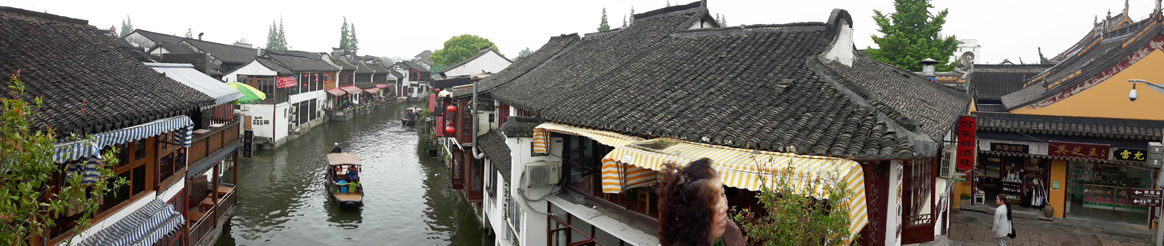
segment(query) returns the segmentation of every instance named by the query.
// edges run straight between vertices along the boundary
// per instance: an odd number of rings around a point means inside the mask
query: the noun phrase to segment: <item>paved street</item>
[[[1061,223],[1015,218],[1014,223],[1017,229],[1017,237],[1013,239],[1008,239],[1007,246],[1042,245],[1063,245],[1067,246],[1078,245],[1101,245],[1105,246],[1142,245],[1150,245],[1149,238],[1134,238],[1109,234],[1100,228],[1069,225]],[[984,213],[968,211],[959,211],[955,208],[951,215],[950,227],[948,237],[951,242],[961,242],[966,246],[980,246],[997,245],[991,230],[993,215]]]

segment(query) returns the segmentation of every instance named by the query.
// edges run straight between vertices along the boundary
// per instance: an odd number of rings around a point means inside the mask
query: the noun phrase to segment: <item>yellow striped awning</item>
[[[554,132],[587,137],[607,146],[618,147],[645,140],[642,138],[630,136],[618,133],[568,125],[558,123],[548,122],[539,125],[534,128],[534,136],[533,138],[534,152],[540,154],[544,154],[548,153],[549,145],[550,132]]]
[[[629,175],[635,173],[648,173],[637,169],[662,170],[664,163],[673,163],[682,166],[703,157],[711,159],[715,170],[719,173],[724,184],[728,186],[756,191],[761,190],[758,178],[762,176],[772,184],[781,171],[790,166],[796,170],[789,175],[789,184],[796,195],[809,195],[819,198],[827,198],[828,194],[824,187],[818,185],[812,190],[807,190],[807,186],[812,182],[840,179],[852,193],[846,202],[850,209],[850,242],[868,222],[862,169],[859,163],[847,159],[742,149],[698,143],[666,138],[659,138],[618,147],[603,158],[603,191],[608,194],[621,192],[619,172],[628,174],[620,177],[626,177],[627,185],[653,181],[644,181],[645,177]],[[629,167],[622,171],[618,165]],[[616,175],[607,175],[609,171]]]

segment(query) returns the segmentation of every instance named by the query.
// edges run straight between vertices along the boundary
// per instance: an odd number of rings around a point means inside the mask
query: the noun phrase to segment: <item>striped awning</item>
[[[629,186],[637,183],[654,182],[654,174],[649,171],[642,171],[638,169],[662,170],[664,163],[674,163],[681,166],[704,157],[711,159],[714,167],[719,173],[723,183],[728,186],[756,191],[761,190],[758,178],[763,177],[767,180],[775,180],[779,172],[790,166],[795,168],[795,172],[787,175],[790,179],[788,184],[795,194],[824,198],[828,197],[827,191],[818,185],[812,190],[808,190],[808,185],[815,182],[840,179],[853,194],[846,201],[851,211],[850,240],[855,237],[868,222],[862,167],[857,162],[846,159],[742,149],[698,143],[666,138],[638,142],[616,148],[603,158],[602,182],[604,193],[616,193],[621,192],[623,181]]]
[[[341,96],[347,93],[345,90],[338,88],[333,88],[331,89],[327,89],[326,91],[331,94],[335,96]]]
[[[346,92],[352,94],[357,94],[361,93],[362,90],[359,88],[355,86],[344,86],[338,88]]]
[[[180,132],[179,136],[175,139],[168,140],[174,142],[179,142],[187,147],[191,145],[192,139],[193,122],[186,116],[180,115],[143,124],[111,131],[103,132],[91,135],[91,139],[74,140],[72,139],[58,139],[54,146],[54,161],[61,162],[87,157],[98,156],[102,148],[153,136],[183,128],[185,128],[185,132]]]
[[[68,164],[65,171],[66,179],[70,179],[77,175],[82,175],[81,185],[91,185],[96,184],[99,180],[100,173],[97,166],[101,165],[100,162],[99,156],[94,156],[92,157],[88,157],[85,161]]]
[[[367,92],[373,94],[378,94],[381,90],[377,88],[369,88],[367,89],[363,89]]]
[[[554,132],[587,137],[607,146],[618,147],[627,145],[636,142],[645,140],[638,137],[630,136],[618,133],[568,125],[557,123],[548,122],[539,125],[534,128],[534,134],[533,138],[534,152],[540,154],[544,154],[548,153],[549,141],[550,132]]]
[[[186,222],[182,214],[175,210],[173,206],[158,199],[154,199],[144,206],[112,225],[83,240],[79,245],[84,246],[94,246],[98,245],[105,246],[148,245],[152,245],[160,239],[181,231]]]

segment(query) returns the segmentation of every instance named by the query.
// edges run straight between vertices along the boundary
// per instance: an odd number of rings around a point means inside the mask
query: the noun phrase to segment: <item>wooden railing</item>
[[[190,225],[190,245],[196,245],[218,227],[228,220],[230,215],[237,203],[235,188],[231,188],[230,191],[224,194],[213,207],[207,211],[195,222]]]
[[[239,121],[234,121],[225,125],[208,129],[199,130],[195,132],[194,140],[192,144],[189,148],[189,163],[196,163],[206,157],[234,141],[239,139]]]

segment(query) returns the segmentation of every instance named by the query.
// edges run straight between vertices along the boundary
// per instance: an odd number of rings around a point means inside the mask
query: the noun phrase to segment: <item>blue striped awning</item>
[[[180,115],[143,124],[111,131],[103,132],[92,135],[92,139],[73,140],[69,139],[58,139],[54,147],[54,161],[61,162],[99,155],[102,148],[114,145],[154,136],[184,127],[186,130],[182,139],[170,140],[176,142],[180,142],[186,147],[190,146],[192,142],[192,134],[193,122],[188,116]]]
[[[83,240],[79,245],[84,246],[116,246],[139,245],[152,245],[160,239],[178,232],[185,225],[186,221],[182,214],[175,210],[173,206],[155,198],[146,205],[110,226]]]
[[[85,161],[68,164],[66,171],[66,179],[70,179],[76,175],[82,175],[81,185],[92,185],[97,183],[100,174],[97,167],[100,165],[99,155],[94,157],[88,157]]]

